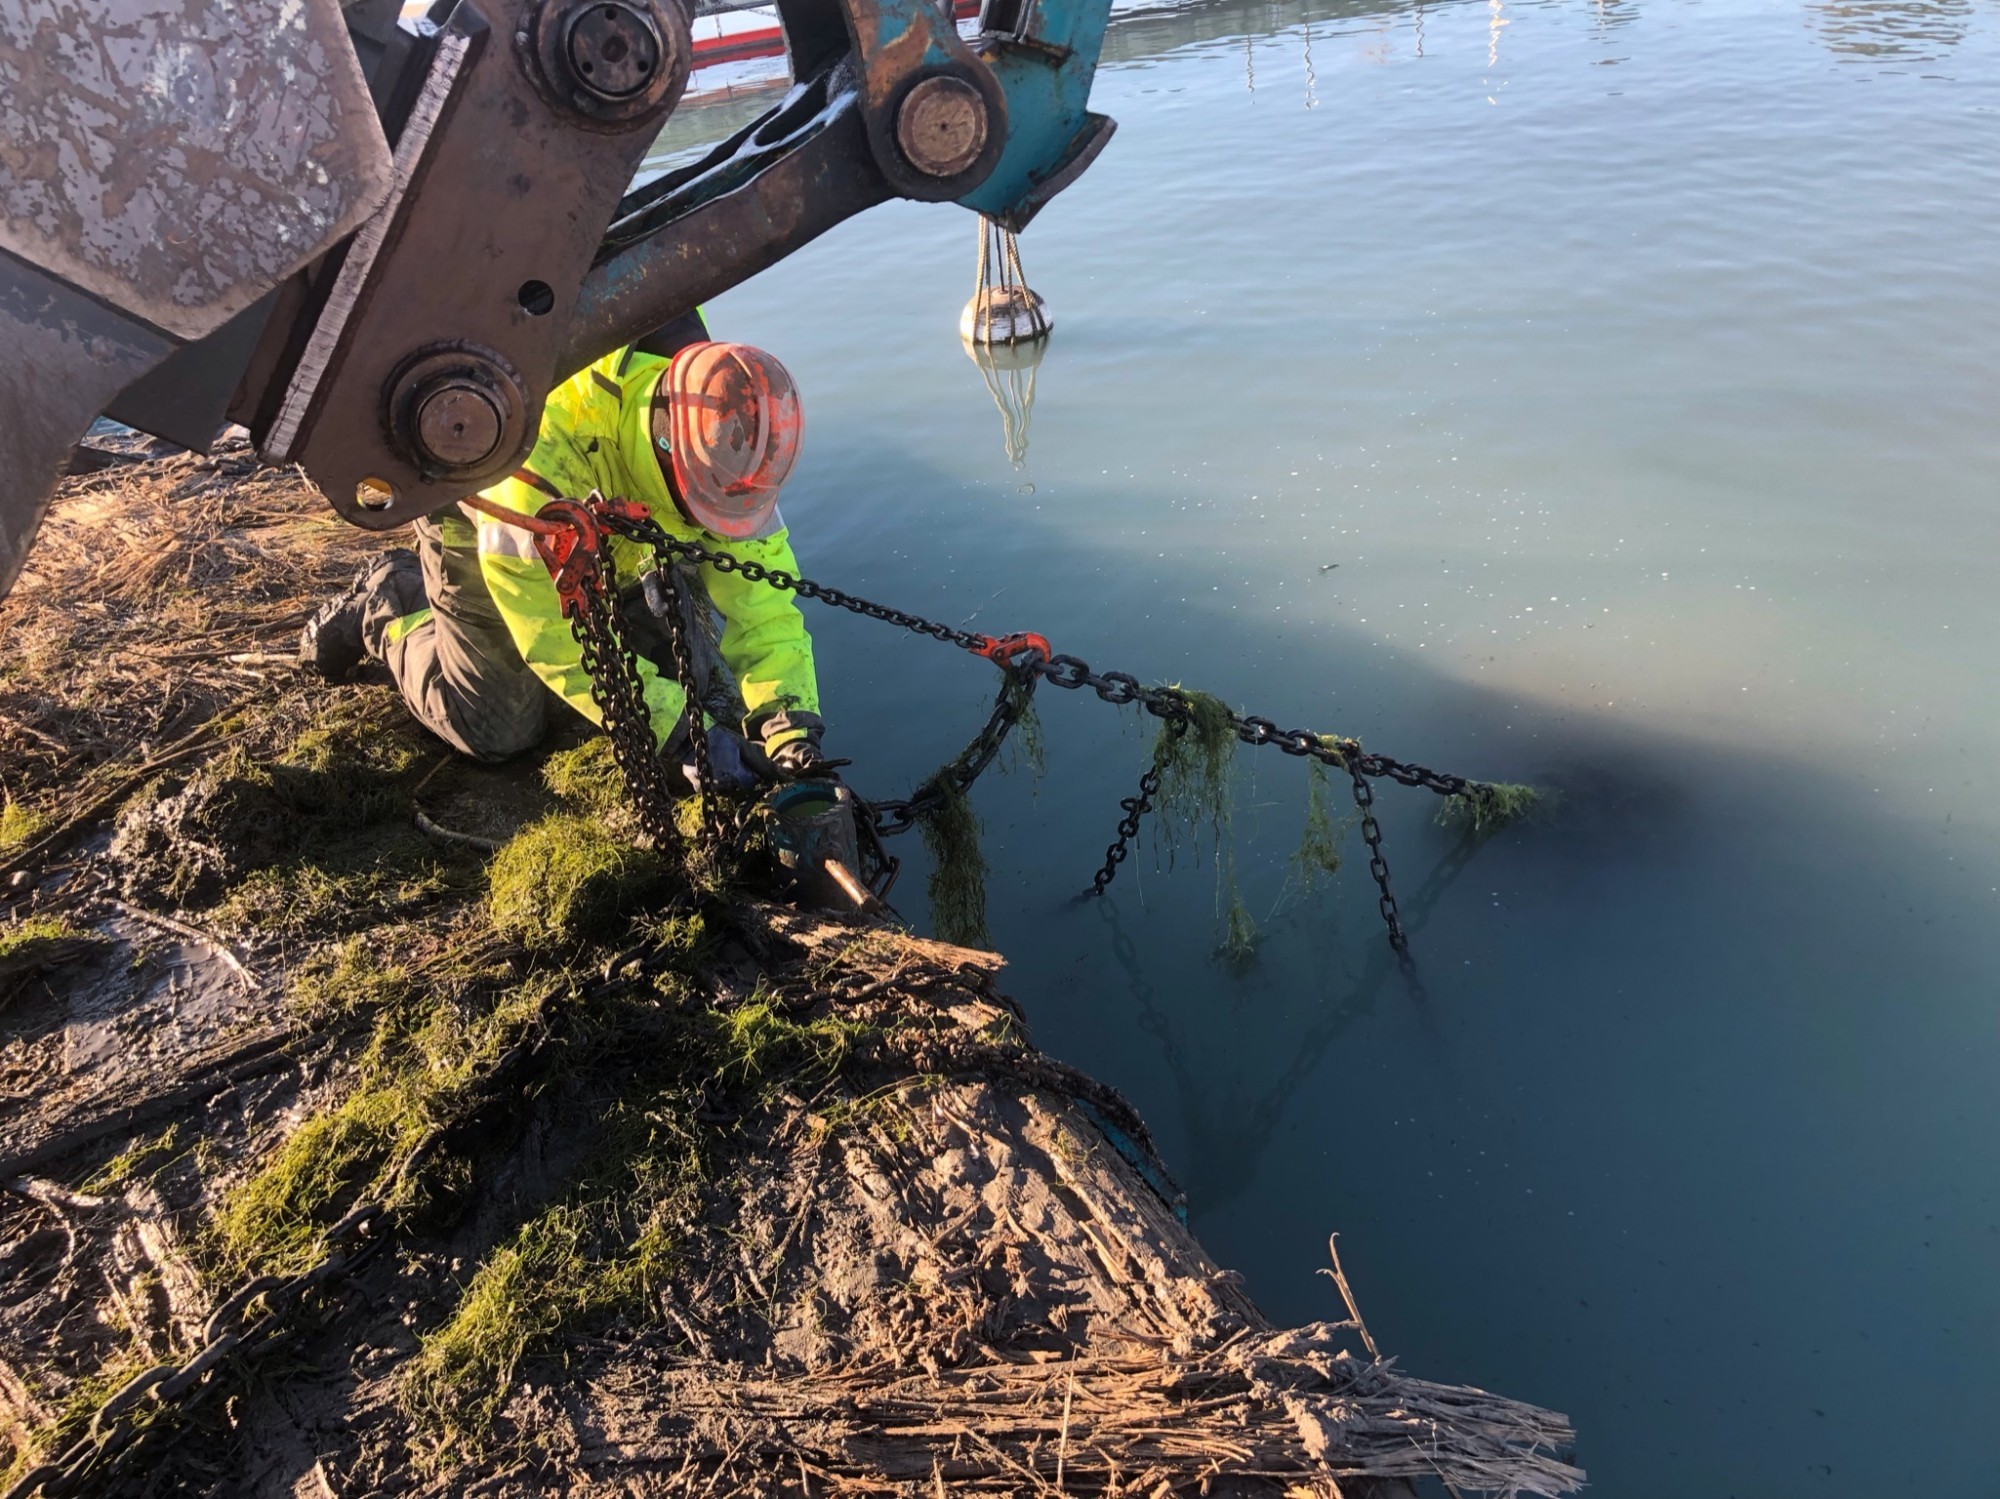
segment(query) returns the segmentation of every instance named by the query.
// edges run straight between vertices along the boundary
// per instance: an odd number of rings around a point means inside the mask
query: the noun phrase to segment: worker
[[[594,363],[550,393],[536,446],[523,468],[482,493],[483,510],[449,509],[414,524],[418,548],[394,550],[362,569],[347,593],[323,606],[301,632],[302,663],[328,679],[343,680],[366,660],[383,662],[414,716],[454,748],[480,761],[499,762],[532,748],[544,738],[553,695],[601,725],[579,649],[530,532],[490,513],[495,509],[530,516],[555,495],[581,499],[593,490],[642,503],[666,532],[796,576],[798,569],[775,500],[797,457],[802,423],[796,390],[786,369],[769,353],[745,345],[708,341],[697,314],[677,338],[671,328]],[[703,700],[690,715],[661,631],[634,641],[646,702],[661,755],[692,768],[691,734],[704,732],[716,780],[746,786],[758,776],[790,778],[824,765],[811,639],[792,596],[732,573],[676,566],[685,638],[690,640]],[[631,585],[651,550],[617,537],[608,541],[621,579]],[[636,600],[626,619],[652,623]]]

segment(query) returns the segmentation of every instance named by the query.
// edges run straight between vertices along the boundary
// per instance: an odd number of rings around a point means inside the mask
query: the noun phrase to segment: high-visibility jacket
[[[764,534],[748,540],[726,540],[690,524],[675,506],[651,447],[650,408],[652,389],[667,360],[627,349],[599,360],[550,392],[535,448],[521,471],[481,493],[485,498],[516,513],[533,514],[554,494],[581,499],[593,490],[642,503],[667,533],[797,576],[799,570],[782,521],[775,513]],[[698,573],[722,618],[721,656],[737,680],[747,710],[743,731],[770,749],[817,729],[819,704],[811,640],[792,596],[704,565]],[[561,612],[557,589],[527,530],[477,514],[481,574],[524,660],[549,688],[594,722],[602,723],[575,639]],[[642,656],[638,664],[657,740],[664,742],[681,718],[686,703],[679,683]],[[621,580],[636,579],[651,550],[614,536],[608,540]]]

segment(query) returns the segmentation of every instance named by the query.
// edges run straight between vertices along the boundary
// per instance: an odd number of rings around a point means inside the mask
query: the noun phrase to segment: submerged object
[[[980,370],[988,390],[1002,416],[1004,446],[1011,465],[1018,470],[1025,466],[1028,449],[1029,428],[1035,397],[1036,373],[1048,346],[1046,335],[1017,341],[981,343],[965,338],[966,353]]]

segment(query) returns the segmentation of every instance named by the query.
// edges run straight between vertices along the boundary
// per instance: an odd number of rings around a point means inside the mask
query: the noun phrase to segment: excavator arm
[[[684,91],[692,58],[685,0],[440,0],[421,18],[400,19],[391,0],[0,0],[0,593],[17,577],[55,481],[100,413],[189,447],[205,448],[226,420],[247,426],[265,462],[299,464],[344,517],[367,528],[393,528],[510,472],[533,446],[546,393],[569,374],[767,267],[853,214],[893,197],[957,202],[1018,228],[1092,161],[1113,125],[1085,109],[1110,0],[987,0],[971,43],[931,0],[778,0],[795,85],[773,108],[692,164],[635,186],[635,171]]]

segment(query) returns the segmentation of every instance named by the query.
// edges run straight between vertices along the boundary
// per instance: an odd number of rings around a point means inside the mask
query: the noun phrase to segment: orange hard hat
[[[770,520],[780,489],[796,461],[802,438],[802,412],[794,383],[782,364],[769,353],[746,344],[704,341],[679,349],[655,385],[651,417],[651,434],[679,506],[690,521],[718,535],[738,539],[756,536]]]

